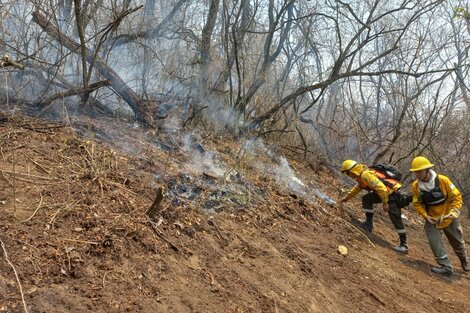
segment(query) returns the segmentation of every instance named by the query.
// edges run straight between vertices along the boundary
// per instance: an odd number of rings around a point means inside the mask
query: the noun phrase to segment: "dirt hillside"
[[[455,274],[450,278],[437,277],[428,270],[434,263],[418,217],[411,209],[405,212],[410,240],[410,253],[404,257],[390,250],[397,240],[390,221],[383,212],[376,213],[375,234],[367,235],[357,228],[357,220],[363,217],[358,199],[347,206],[339,207],[332,202],[340,197],[346,181],[324,166],[314,170],[302,164],[269,154],[265,146],[249,141],[239,142],[193,134],[180,135],[169,132],[148,132],[131,125],[92,120],[66,125],[0,115],[0,237],[2,244],[0,255],[0,312],[245,312],[470,312],[470,274],[463,273],[455,255],[447,244],[448,251],[455,266]],[[144,213],[152,205],[159,187],[164,187],[163,198],[152,224]],[[466,237],[469,241],[470,222],[466,218],[463,222]],[[338,253],[339,244],[349,249],[346,255]]]

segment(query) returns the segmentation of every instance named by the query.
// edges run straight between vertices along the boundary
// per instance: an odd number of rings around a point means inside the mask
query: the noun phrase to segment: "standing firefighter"
[[[345,202],[357,195],[362,190],[366,190],[370,191],[366,195],[362,196],[362,205],[366,215],[366,219],[361,226],[368,231],[372,232],[373,226],[374,204],[378,203],[382,203],[383,210],[388,213],[391,220],[399,236],[399,245],[393,248],[396,252],[407,254],[408,250],[406,231],[401,215],[401,208],[404,207],[402,197],[399,192],[401,185],[397,180],[387,178],[384,174],[370,168],[365,165],[352,160],[345,160],[342,165],[341,171],[358,182],[356,186],[352,188],[348,195],[341,199],[340,202]]]
[[[458,189],[455,187],[448,177],[438,174],[431,169],[434,165],[425,157],[419,156],[413,159],[410,171],[415,173],[417,179],[412,183],[413,205],[415,209],[425,220],[424,228],[432,251],[437,262],[440,266],[431,268],[432,272],[449,277],[453,273],[453,268],[443,244],[441,236],[441,230],[443,231],[456,254],[459,257],[463,271],[470,271],[470,267],[466,252],[465,244],[462,233],[462,228],[458,217],[462,206],[462,196]]]

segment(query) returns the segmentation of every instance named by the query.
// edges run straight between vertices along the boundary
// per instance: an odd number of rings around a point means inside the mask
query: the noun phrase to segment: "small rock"
[[[25,291],[26,294],[32,294],[36,292],[38,288],[34,286]]]
[[[348,250],[347,247],[343,246],[344,245],[339,245],[338,248],[338,253],[340,253],[342,255],[346,255],[348,254]]]

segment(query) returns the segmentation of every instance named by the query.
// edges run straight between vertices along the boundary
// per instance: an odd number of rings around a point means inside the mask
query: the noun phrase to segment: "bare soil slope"
[[[411,251],[406,257],[390,250],[397,238],[386,215],[378,211],[375,233],[368,236],[357,229],[355,220],[362,217],[359,202],[340,208],[308,193],[315,190],[336,198],[345,186],[326,169],[313,171],[301,164],[293,164],[299,176],[309,187],[304,195],[295,194],[288,184],[274,178],[276,171],[270,172],[272,159],[254,154],[240,155],[240,144],[219,138],[206,138],[184,145],[172,135],[136,132],[124,125],[104,130],[106,124],[95,121],[72,127],[0,115],[0,237],[2,244],[0,255],[0,312],[39,312],[377,312],[470,312],[470,274],[463,273],[453,252],[448,248],[456,269],[452,279],[434,276],[429,270],[434,261],[415,212],[407,211]],[[144,213],[153,202],[158,186],[165,186],[165,195],[153,228]],[[348,255],[338,254],[339,244],[348,247]],[[469,220],[463,220],[468,239]]]

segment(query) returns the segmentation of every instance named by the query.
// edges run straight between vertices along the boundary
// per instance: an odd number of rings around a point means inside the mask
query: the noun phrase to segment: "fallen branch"
[[[105,286],[105,280],[107,272],[106,270],[105,272],[102,279],[102,287],[104,290]]]
[[[24,308],[25,312],[28,313],[28,311],[26,303],[24,297],[24,295],[21,283],[20,282],[18,274],[15,267],[11,262],[8,257],[8,255],[4,244],[2,240],[0,238],[0,243],[2,247],[4,254],[6,260],[13,270],[17,281],[18,283],[22,301]]]
[[[41,193],[41,196],[40,201],[38,206],[31,216],[27,219],[22,222],[24,223],[30,221],[35,215],[40,208],[42,204],[43,198]]]
[[[48,180],[57,180],[57,178],[46,177],[42,176],[34,175],[26,173],[17,172],[5,170],[2,171],[2,173],[6,173],[12,175],[12,176],[19,175],[34,178]]]
[[[372,247],[376,247],[375,246],[372,242],[365,234],[352,224],[346,220],[340,217],[334,215],[330,213],[324,209],[322,208],[324,212],[328,214],[334,218],[339,219],[344,222],[349,226],[366,238],[369,243]]]
[[[85,88],[73,88],[69,90],[55,94],[43,100],[39,100],[38,106],[39,105],[46,107],[56,100],[78,95],[90,93],[102,87],[109,86],[111,86],[111,82],[109,80],[105,80],[103,81],[96,82],[92,84],[91,84]],[[43,110],[44,111],[45,107]]]
[[[386,305],[379,297],[372,292],[364,288],[362,288],[362,291],[368,294],[379,303],[384,306]]]
[[[0,172],[5,180],[6,180],[10,187],[13,187],[13,183],[8,179],[3,171],[0,171]]]
[[[351,227],[367,239],[367,240],[372,247],[376,247],[375,246],[369,238],[360,230],[352,224],[344,219],[339,217],[338,218],[340,219],[345,222],[346,222],[347,225]]]
[[[55,220],[57,216],[62,209],[63,208],[59,208],[53,215],[49,222],[49,223],[46,224],[46,228],[49,229],[53,227],[54,225]],[[67,210],[75,205],[77,205],[81,200],[79,199],[75,201],[66,205],[67,206],[63,209],[66,210]]]
[[[45,169],[45,167],[41,165],[36,161],[32,159],[30,160],[36,165],[39,170],[48,175],[50,175],[50,172],[49,171]]]
[[[170,241],[163,236],[160,232],[157,227],[157,224],[148,217],[147,218],[147,219],[152,227],[152,228],[159,238],[160,238],[165,242],[176,252],[180,252],[180,249]]]
[[[215,223],[212,217],[208,220],[208,224],[215,227],[221,239],[226,240],[227,240],[222,234],[220,230],[216,224]]]

